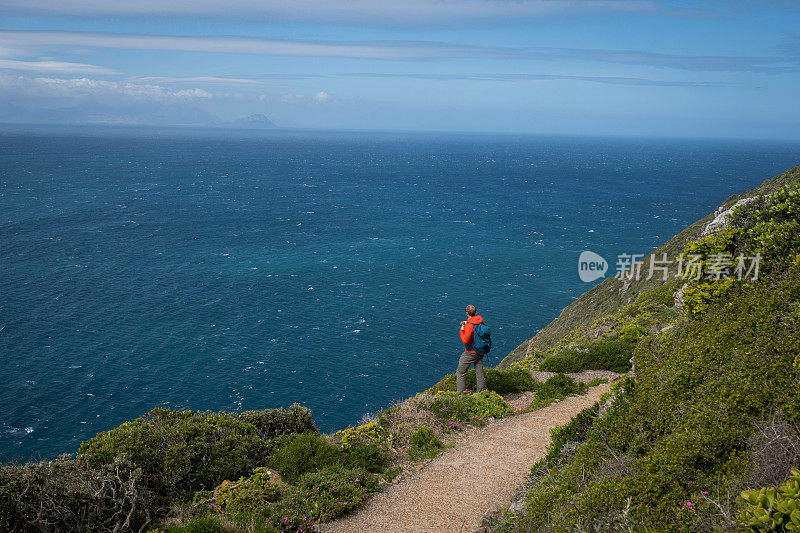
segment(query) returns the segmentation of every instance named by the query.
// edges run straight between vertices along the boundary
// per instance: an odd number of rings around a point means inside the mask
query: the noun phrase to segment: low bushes
[[[376,475],[362,469],[327,466],[317,470],[307,472],[299,477],[295,485],[287,485],[273,482],[265,469],[257,469],[253,476],[241,479],[235,483],[225,482],[212,493],[208,493],[211,497],[203,502],[203,507],[195,508],[195,516],[185,521],[181,528],[165,528],[166,533],[197,531],[299,532],[311,532],[315,522],[332,520],[353,510],[380,487]]]
[[[100,434],[82,444],[76,457],[62,456],[56,460],[0,467],[0,529],[14,531],[55,531],[138,530],[156,524],[181,502],[191,501],[193,492],[210,490],[227,479],[246,479],[257,467],[266,463],[271,453],[287,439],[286,435],[298,431],[316,431],[310,411],[296,404],[290,408],[239,413],[176,411],[156,409],[137,419]],[[377,454],[363,450],[347,455],[343,463],[371,464]],[[217,523],[214,518],[197,517],[188,530],[209,530]]]
[[[588,389],[588,385],[583,383],[577,382],[573,379],[563,374],[557,374],[538,386],[536,390],[536,397],[531,404],[528,409],[533,410],[542,408],[557,400],[559,400],[571,395],[583,394]]]
[[[386,442],[388,438],[386,430],[380,425],[378,421],[374,421],[354,427],[349,427],[343,430],[337,431],[334,436],[341,440],[341,444],[344,449],[348,449],[355,444],[382,444]]]
[[[624,373],[630,370],[631,366],[630,362],[635,344],[616,336],[604,337],[582,348],[564,348],[555,354],[548,357],[541,363],[540,370],[547,371],[569,373],[585,370],[608,370],[620,373]],[[638,328],[633,326],[624,331],[626,336],[637,340],[645,333]]]
[[[568,531],[625,520],[645,530],[728,530],[744,504],[735,496],[749,485],[755,467],[776,454],[751,435],[763,429],[762,419],[779,410],[791,427],[800,421],[800,373],[791,365],[800,349],[800,328],[785,319],[800,298],[800,272],[789,272],[748,287],[736,287],[712,303],[702,319],[681,322],[666,335],[649,335],[636,347],[637,379],[618,383],[596,416],[582,415],[563,434],[554,434],[553,447],[527,500],[526,517],[520,525],[521,530]]]
[[[423,427],[410,436],[410,447],[408,453],[412,461],[417,461],[423,459],[431,458],[437,456],[443,447],[441,440],[435,434],[431,428]]]
[[[259,410],[251,410],[238,413],[222,412],[221,415],[245,423],[251,424],[255,427],[259,437],[266,441],[284,435],[308,433],[318,433],[317,429],[313,419],[311,410],[299,404],[294,404],[288,408],[283,408]]]
[[[287,504],[287,508],[295,511],[301,511],[314,521],[318,520],[327,521],[347,513],[354,509],[367,498],[369,494],[379,489],[379,483],[377,477],[363,469],[333,468],[329,467],[319,471],[308,473],[300,479]]]
[[[539,368],[543,371],[563,373],[568,373],[579,372],[583,370],[584,362],[584,354],[575,349],[565,348],[555,354],[548,357],[540,364]]]
[[[313,434],[302,434],[288,438],[275,452],[269,462],[270,467],[278,471],[284,480],[290,483],[296,483],[303,474],[329,466],[340,464],[342,460],[342,453],[340,448],[331,444],[323,437]]]
[[[280,473],[284,480],[290,483],[296,483],[306,473],[313,472],[327,468],[359,468],[376,472],[382,471],[382,465],[386,462],[380,446],[376,444],[352,443],[346,450],[329,442],[325,437],[313,434],[300,434],[283,439],[283,444],[279,446],[269,461],[269,465]]]
[[[273,481],[268,471],[263,468],[256,468],[252,476],[248,478],[240,478],[237,482],[224,481],[216,490],[216,503],[224,514],[238,515],[266,507],[280,499],[281,491],[279,484]]]
[[[485,369],[485,389],[496,392],[499,394],[516,393],[534,390],[536,383],[531,377],[526,367],[519,366],[500,369]],[[426,392],[435,393],[441,391],[456,391],[456,379],[455,374],[450,374],[441,380]],[[467,372],[466,379],[466,388],[470,390],[475,390],[477,386],[476,373],[473,368]]]
[[[131,422],[126,422],[114,429],[100,433],[80,447],[78,455],[94,467],[111,463],[120,454],[126,454],[134,465],[142,470],[143,482],[161,495],[180,493],[215,485],[226,479],[235,478],[248,473],[266,458],[269,452],[268,439],[300,431],[316,431],[310,410],[297,404],[288,409],[249,411],[240,414],[184,411],[157,408]]]
[[[513,413],[513,410],[503,399],[500,395],[493,391],[483,391],[479,393],[471,394],[460,393],[451,391],[441,391],[436,394],[428,407],[438,418],[481,426],[485,424],[485,420],[490,417],[501,418]]]

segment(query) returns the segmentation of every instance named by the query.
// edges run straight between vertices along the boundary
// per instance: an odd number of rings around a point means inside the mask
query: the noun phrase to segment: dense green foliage
[[[356,444],[382,444],[386,442],[388,438],[387,431],[382,425],[376,421],[364,424],[354,427],[350,427],[336,432],[335,436],[341,440],[341,444],[343,448],[347,449]]]
[[[272,481],[270,475],[266,469],[257,467],[249,478],[242,477],[236,482],[225,481],[216,489],[216,503],[224,514],[237,515],[265,507],[279,500],[281,493],[279,484]]]
[[[565,348],[544,360],[539,367],[542,371],[561,372],[579,372],[583,370],[608,370],[620,373],[624,373],[631,369],[630,361],[635,343],[645,331],[643,327],[631,323],[623,328],[623,333],[614,337],[605,337],[591,343],[584,348]],[[622,340],[623,335],[632,341]]]
[[[503,399],[500,395],[492,391],[483,391],[479,393],[469,394],[450,391],[439,391],[434,397],[429,407],[431,411],[439,417],[448,420],[482,426],[487,418],[501,418],[513,414],[513,410]]]
[[[56,460],[0,467],[0,529],[15,531],[59,531],[136,530],[158,523],[175,505],[192,500],[192,493],[206,493],[221,483],[222,506],[241,512],[254,501],[276,500],[282,494],[274,483],[265,483],[265,474],[258,466],[267,463],[275,452],[292,440],[288,435],[295,433],[317,432],[310,411],[296,404],[289,409],[224,413],[180,411],[156,409],[137,419],[100,434],[82,445],[76,457],[63,456]],[[336,465],[365,467],[376,471],[380,451],[361,446],[346,452],[335,447]],[[191,511],[185,530],[216,530],[220,517],[208,516],[192,516],[196,511]],[[225,479],[238,479],[243,484],[232,493],[228,491],[233,485]]]
[[[560,457],[564,465],[550,468],[541,484],[528,496],[530,526],[568,531],[583,521],[601,520],[621,513],[629,499],[633,502],[632,515],[637,523],[660,531],[711,519],[677,511],[701,491],[720,492],[727,510],[738,506],[733,497],[746,481],[749,463],[747,441],[755,423],[779,408],[792,421],[800,416],[799,379],[791,364],[800,349],[800,333],[796,326],[788,327],[779,320],[800,296],[800,276],[787,276],[774,282],[740,290],[713,305],[703,320],[648,339],[637,347],[637,379],[619,386],[610,405],[593,426],[586,442],[574,449],[572,457]],[[717,517],[721,528],[726,526],[725,517]],[[709,506],[706,513],[714,513],[717,507]]]
[[[441,441],[430,428],[424,426],[411,435],[410,440],[409,457],[414,461],[435,457],[441,450],[443,446]]]
[[[563,374],[557,374],[538,386],[536,392],[536,396],[528,409],[533,410],[542,408],[557,400],[565,399],[568,396],[582,394],[588,390],[587,384],[577,382],[573,379]]]
[[[765,487],[758,491],[754,490],[743,491],[742,497],[746,504],[743,514],[744,523],[754,531],[795,532],[800,530],[800,470],[793,468],[789,479],[777,489],[772,487]]]
[[[503,369],[485,369],[485,389],[501,394],[524,392],[534,390],[536,383],[531,377],[527,369],[518,367]],[[456,391],[456,378],[454,373],[446,376],[427,391],[431,393],[435,393],[441,391]],[[477,385],[476,374],[476,370],[472,369],[467,372],[465,385],[468,390],[475,390]]]
[[[218,413],[201,413],[190,411],[174,411],[158,408],[135,420],[124,423],[115,429],[100,433],[89,441],[81,445],[78,456],[94,467],[109,464],[120,454],[125,454],[143,472],[143,482],[161,495],[174,495],[215,485],[227,478],[235,478],[247,473],[265,459],[268,453],[267,443],[259,437],[255,426]]]
[[[362,469],[355,469],[327,467],[321,470],[305,474],[300,480],[292,493],[282,506],[273,510],[273,523],[279,527],[283,518],[293,515],[305,515],[313,522],[318,520],[327,521],[352,511],[373,492],[378,491],[379,483],[376,476]]]
[[[284,480],[290,483],[296,483],[301,476],[308,472],[312,472],[328,466],[339,464],[343,458],[340,448],[330,443],[323,437],[313,434],[298,434],[287,439],[283,445],[278,448],[270,460],[270,467],[278,471]]]
[[[754,202],[736,209],[733,219],[733,223],[745,229],[738,245],[738,250],[745,255],[752,256],[759,253],[763,258],[763,270],[769,272],[784,269],[797,260],[797,254],[800,249],[800,188],[795,185],[780,188],[769,196],[760,195]]]
[[[269,465],[280,473],[283,478],[290,483],[296,483],[304,474],[330,467],[361,468],[377,472],[382,470],[381,465],[384,461],[380,446],[376,444],[352,443],[345,449],[330,442],[325,437],[313,434],[299,434],[284,439],[269,461]]]

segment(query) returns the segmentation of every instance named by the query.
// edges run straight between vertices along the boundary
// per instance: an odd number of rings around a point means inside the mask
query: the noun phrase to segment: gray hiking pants
[[[474,364],[476,372],[477,385],[476,392],[481,392],[484,388],[484,378],[483,355],[479,356],[477,354],[471,353],[465,351],[460,358],[456,373],[457,389],[459,393],[465,391],[466,374],[471,364]]]

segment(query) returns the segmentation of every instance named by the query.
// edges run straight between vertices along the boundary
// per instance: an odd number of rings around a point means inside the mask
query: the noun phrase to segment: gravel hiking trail
[[[330,523],[318,525],[318,530],[323,533],[454,532],[472,532],[487,511],[495,504],[507,507],[518,486],[524,482],[533,464],[543,457],[549,445],[551,428],[567,424],[574,415],[598,401],[602,394],[609,391],[610,385],[606,383],[592,388],[584,395],[567,398],[540,410],[516,415],[500,421],[469,437],[430,462],[419,470],[407,473],[399,483],[390,485],[371,499],[356,513]]]

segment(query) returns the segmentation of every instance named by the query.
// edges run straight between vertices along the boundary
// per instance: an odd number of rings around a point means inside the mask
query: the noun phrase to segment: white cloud
[[[371,41],[353,42],[295,41],[229,37],[203,37],[39,31],[18,31],[0,30],[0,48],[6,43],[18,46],[34,47],[55,45],[146,50],[182,51],[189,52],[301,57],[325,57],[391,60],[470,59],[504,59],[550,61],[587,61],[700,71],[779,72],[797,69],[791,58],[783,57],[677,55],[631,50],[487,47],[424,41]]]
[[[285,103],[294,103],[303,102],[308,100],[308,96],[301,94],[288,93],[281,95],[281,101]],[[261,95],[260,99],[264,100],[269,99],[269,95]]]
[[[47,31],[18,31],[0,30],[0,46],[6,43],[29,47],[59,45],[64,46],[92,47],[143,50],[167,50],[193,52],[283,56],[338,57],[378,59],[414,59],[433,58],[454,55],[464,56],[476,53],[480,48],[443,45],[439,43],[390,41],[372,42],[336,42],[296,41],[227,37],[197,37],[154,35]]]
[[[104,67],[89,64],[65,62],[51,60],[37,61],[27,61],[8,59],[0,59],[0,69],[22,71],[29,71],[61,73],[96,74],[114,74],[118,72]]]
[[[244,78],[236,78],[209,76],[183,77],[165,77],[151,76],[149,77],[140,77],[134,78],[134,81],[149,83],[153,82],[157,83],[168,84],[197,83],[220,85],[261,85],[260,81]]]
[[[330,95],[326,92],[324,91],[320,91],[314,95],[313,99],[318,102],[326,102],[330,99]]]
[[[157,85],[110,81],[87,78],[60,78],[48,77],[26,78],[21,76],[14,78],[6,78],[3,85],[30,93],[66,97],[120,96],[145,100],[172,101],[202,99],[213,98],[212,94],[200,88],[174,90]]]
[[[659,3],[653,0],[527,0],[505,1],[465,0],[351,0],[345,2],[332,2],[328,0],[237,0],[172,0],[168,2],[161,0],[74,0],[67,2],[60,0],[3,0],[6,12],[75,15],[166,15],[203,15],[311,21],[408,23],[427,25],[438,22],[481,21],[500,19],[539,18],[573,13],[662,12]]]

